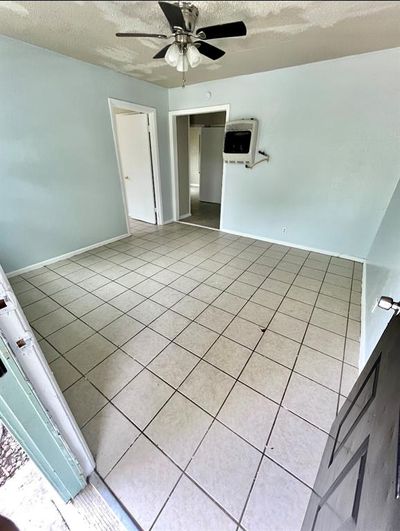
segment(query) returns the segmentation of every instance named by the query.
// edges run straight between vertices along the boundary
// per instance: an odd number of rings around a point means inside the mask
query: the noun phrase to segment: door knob
[[[127,180],[129,180],[129,176],[127,176],[123,177]]]
[[[400,313],[400,300],[399,302],[395,302],[392,298],[385,296],[381,296],[378,303],[378,306],[383,309],[388,310],[394,310],[396,314]]]

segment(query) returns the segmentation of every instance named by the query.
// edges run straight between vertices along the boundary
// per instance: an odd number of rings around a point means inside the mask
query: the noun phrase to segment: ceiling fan
[[[201,61],[201,54],[213,60],[221,58],[226,52],[206,42],[207,40],[242,36],[246,36],[247,30],[243,21],[234,22],[204,27],[196,29],[196,24],[199,12],[196,6],[189,2],[181,1],[173,3],[161,1],[158,3],[169,23],[171,30],[171,35],[155,33],[134,33],[130,32],[122,33],[116,33],[116,37],[150,37],[160,39],[174,38],[173,42],[160,50],[153,58],[158,59],[164,58],[167,63],[183,74],[183,87],[185,83],[185,73],[190,67],[195,68]]]

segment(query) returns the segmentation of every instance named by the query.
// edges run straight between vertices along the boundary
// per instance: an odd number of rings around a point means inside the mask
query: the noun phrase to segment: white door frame
[[[226,122],[229,121],[230,104],[222,104],[220,105],[187,109],[175,110],[169,112],[169,124],[170,146],[171,171],[173,195],[173,211],[174,221],[179,221],[179,192],[178,169],[178,154],[177,147],[176,124],[176,117],[184,115],[202,114],[216,112],[226,112]],[[224,230],[223,223],[224,216],[223,215],[224,209],[226,164],[224,164],[223,167],[222,181],[221,202],[220,230]]]
[[[160,174],[159,151],[158,142],[156,108],[141,105],[131,102],[120,100],[113,98],[108,98],[112,129],[119,173],[120,177],[120,183],[125,213],[127,229],[128,234],[131,234],[130,229],[125,186],[122,170],[122,166],[118,147],[117,130],[114,112],[114,108],[121,108],[133,111],[139,113],[147,114],[149,118],[149,130],[150,136],[153,176],[155,196],[156,220],[158,225],[164,224],[163,213]]]

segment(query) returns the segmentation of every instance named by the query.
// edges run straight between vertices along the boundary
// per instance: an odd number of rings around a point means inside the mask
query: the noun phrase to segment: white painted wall
[[[376,307],[377,300],[383,295],[391,297],[396,301],[400,301],[400,181],[399,181],[375,238],[367,259],[365,275],[364,296],[365,296],[364,337],[361,363],[365,364],[389,321],[393,315],[393,311],[385,311]]]
[[[271,156],[271,163],[262,163],[250,171],[237,164],[229,164],[226,169],[224,188],[222,228],[323,250],[333,253],[365,258],[368,252],[398,180],[400,153],[398,142],[400,71],[400,49],[392,49],[312,64],[193,85],[168,90],[170,111],[230,103],[230,120],[255,117],[260,120],[259,142],[258,149],[265,149]]]
[[[223,159],[222,155],[224,138],[224,127],[203,127],[201,137],[200,173],[200,188],[199,195],[200,201],[215,203],[221,203],[222,180],[223,166]]]

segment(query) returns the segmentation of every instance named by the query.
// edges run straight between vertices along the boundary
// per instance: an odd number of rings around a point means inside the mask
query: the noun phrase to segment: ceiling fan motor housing
[[[178,2],[174,3],[181,9],[182,14],[185,21],[186,28],[180,28],[185,32],[190,33],[194,33],[196,24],[198,17],[199,12],[196,6],[189,2]]]

